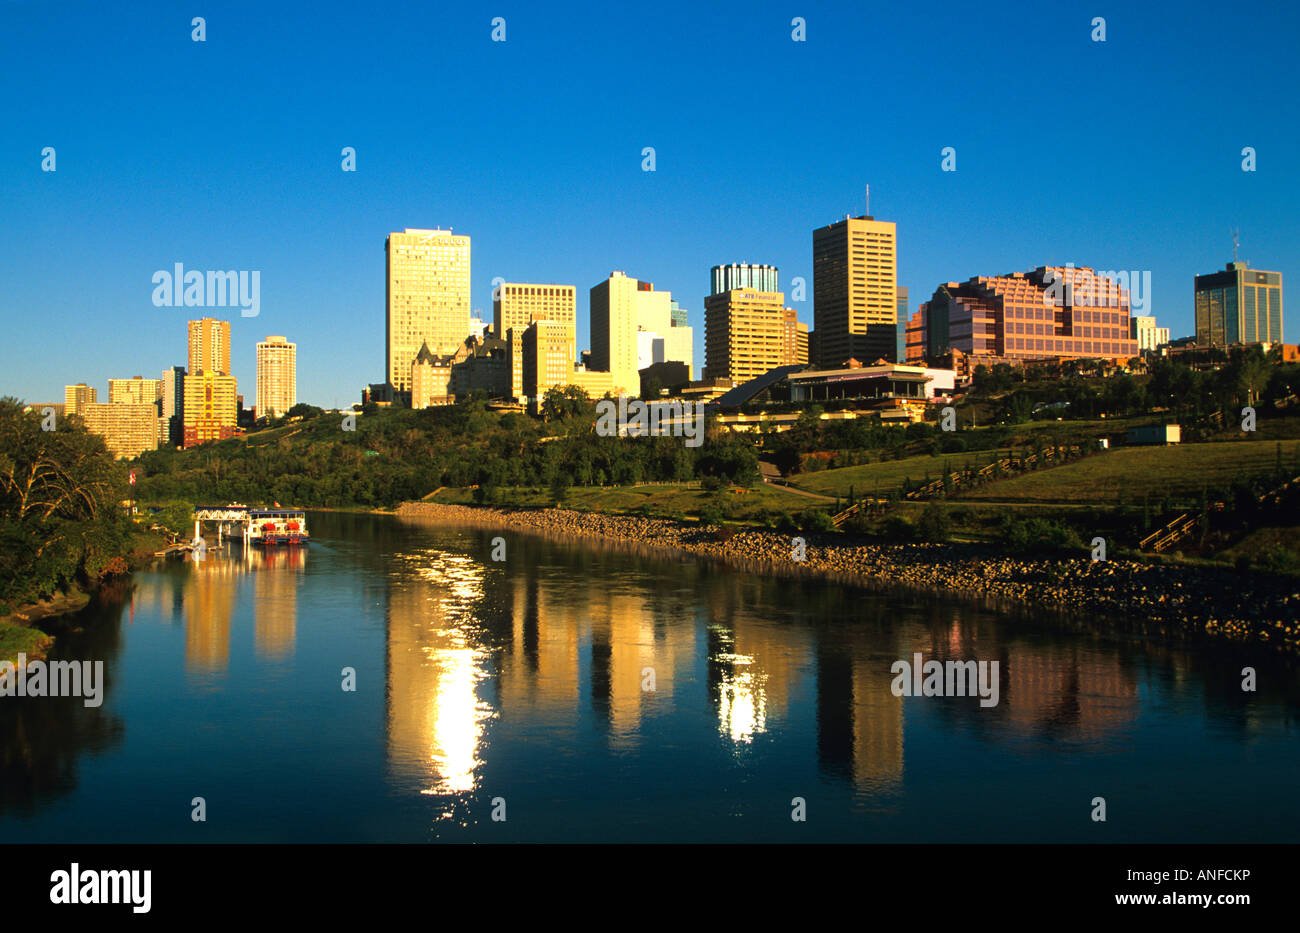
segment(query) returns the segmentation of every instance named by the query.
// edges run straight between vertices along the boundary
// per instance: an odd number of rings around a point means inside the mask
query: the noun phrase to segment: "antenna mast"
[[[1238,260],[1239,232],[1239,228],[1234,228],[1233,233],[1233,261],[1235,264]]]
[[[870,216],[869,200],[870,194],[870,187],[868,183],[865,187],[865,210],[864,212],[865,216]]]

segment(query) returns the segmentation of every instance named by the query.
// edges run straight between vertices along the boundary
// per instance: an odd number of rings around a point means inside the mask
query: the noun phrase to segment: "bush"
[[[1053,551],[1078,550],[1084,546],[1081,538],[1072,528],[1054,520],[1010,514],[1003,517],[1000,532],[1004,544],[1012,550],[1022,552],[1046,550]]]
[[[922,539],[932,542],[943,542],[948,539],[950,532],[950,521],[946,510],[935,503],[930,503],[923,511],[916,529]]]
[[[798,520],[799,529],[806,532],[819,533],[835,531],[835,526],[830,515],[825,511],[817,509],[810,509],[800,513]]]

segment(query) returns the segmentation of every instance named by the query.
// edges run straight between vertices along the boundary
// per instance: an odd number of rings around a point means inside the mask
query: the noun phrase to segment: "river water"
[[[839,841],[886,842],[1300,842],[1300,694],[1293,669],[1220,646],[1185,647],[1078,632],[1045,616],[1022,617],[926,597],[882,595],[815,581],[774,579],[694,562],[620,553],[595,545],[504,533],[505,560],[493,560],[493,531],[406,523],[390,516],[313,513],[309,548],[244,554],[240,548],[138,574],[121,595],[84,611],[54,657],[105,661],[107,687],[98,709],[77,698],[0,698],[0,838],[7,842]],[[977,697],[895,697],[891,664],[923,658],[999,661],[999,704],[982,708]],[[1258,690],[1242,691],[1242,669],[1257,668]],[[1106,820],[1094,820],[1095,798],[1105,798]],[[200,797],[207,819],[191,818]]]

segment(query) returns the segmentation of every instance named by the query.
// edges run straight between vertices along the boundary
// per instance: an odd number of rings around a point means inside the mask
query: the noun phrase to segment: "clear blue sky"
[[[870,183],[872,214],[898,223],[899,271],[914,310],[942,282],[1062,263],[1152,271],[1152,312],[1178,336],[1192,332],[1192,276],[1221,268],[1231,257],[1230,228],[1241,227],[1241,258],[1284,275],[1286,313],[1292,316],[1300,280],[1299,14],[1293,4],[1142,3],[884,4],[841,2],[373,4],[143,3],[128,5],[0,0],[0,394],[58,402],[65,384],[144,374],[185,362],[185,322],[195,310],[152,306],[152,273],[171,268],[261,270],[262,312],[254,319],[232,313],[233,370],[252,405],[255,341],[279,333],[298,343],[298,398],[326,406],[356,402],[362,385],[384,378],[384,236],[393,229],[439,226],[472,236],[473,305],[490,319],[492,278],[577,285],[580,348],[587,348],[587,290],[616,268],[673,292],[696,327],[696,368],[703,364],[703,301],[712,264],[763,261],[810,282],[807,301],[793,304],[812,326],[811,230],[863,208],[863,184]],[[358,172],[340,171],[342,147],[357,148]],[[206,17],[206,43],[191,42],[191,17]],[[1257,149],[1258,171],[1241,172],[1243,146]],[[957,172],[939,170],[943,147],[957,149]],[[491,42],[492,17],[506,17],[506,43]],[[1107,42],[1091,42],[1092,17],[1105,16]],[[791,41],[792,17],[807,19],[807,42]],[[642,172],[642,147],[656,147],[657,172]],[[43,147],[55,147],[57,172],[40,171]]]

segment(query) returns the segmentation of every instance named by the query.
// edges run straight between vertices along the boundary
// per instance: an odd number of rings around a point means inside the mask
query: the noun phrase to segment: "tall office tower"
[[[140,376],[127,379],[109,379],[109,404],[153,404],[156,408],[163,395],[163,382],[158,379],[146,379]]]
[[[536,321],[545,321],[563,328],[567,335],[569,360],[567,368],[571,370],[576,346],[576,286],[567,285],[529,283],[501,283],[493,293],[494,327],[496,336],[511,345],[507,332],[513,331],[515,339],[513,344],[521,351],[509,355],[512,372],[511,386],[514,399],[526,397],[523,372],[527,364],[527,344],[521,343],[529,326]]]
[[[908,289],[904,286],[897,286],[897,301],[895,331],[896,342],[895,347],[895,355],[891,361],[901,364],[907,359],[906,352],[906,334],[909,311]]]
[[[573,369],[573,338],[568,324],[544,320],[533,320],[524,331],[522,339],[523,355],[522,396],[532,401],[539,402],[550,388],[563,388],[569,383]]]
[[[406,392],[410,390],[411,364],[426,342],[435,355],[455,354],[470,332],[470,237],[453,235],[450,230],[409,229],[389,234],[385,246],[387,261],[386,357],[387,380],[398,391]]]
[[[184,384],[186,372],[185,367],[175,366],[163,371],[162,376],[162,394],[160,416],[166,423],[165,442],[178,447],[184,442]]]
[[[1158,327],[1155,316],[1134,316],[1131,320],[1131,337],[1137,341],[1139,351],[1155,351],[1160,346],[1170,342],[1170,329]]]
[[[1195,277],[1195,329],[1197,346],[1225,346],[1230,344],[1283,341],[1282,277],[1280,273],[1249,269],[1247,262],[1233,261],[1223,271]]]
[[[287,342],[284,336],[272,335],[256,345],[257,378],[256,391],[256,412],[258,417],[276,417],[286,414],[296,403],[296,344]]]
[[[897,283],[896,278],[896,225],[865,215],[846,219],[813,231],[814,318],[819,356],[815,364],[824,368],[840,366],[851,358],[868,365],[881,358],[890,360],[896,352]]]
[[[711,271],[711,287],[710,294],[717,294],[737,289],[769,293],[779,291],[778,270],[776,266],[744,263],[732,263],[734,264],[714,266]]]
[[[72,415],[79,414],[84,406],[97,401],[97,389],[84,383],[73,385],[65,386],[65,406],[64,411],[65,415]]]
[[[134,458],[144,451],[156,449],[158,442],[158,416],[156,403],[151,401],[142,403],[129,402],[87,403],[79,412],[88,430],[102,437],[110,452],[117,458]]]
[[[185,377],[183,389],[183,444],[187,447],[204,442],[235,437],[238,421],[237,383],[234,377],[218,373],[209,372],[191,373]]]
[[[188,372],[193,375],[203,372],[208,372],[229,375],[231,371],[230,330],[230,321],[207,318],[188,321]]]
[[[664,351],[667,359],[692,365],[692,329],[688,327],[673,327],[671,321],[671,292],[655,291],[652,283],[639,281],[615,270],[606,280],[590,288],[590,337],[592,344],[589,368],[610,373],[614,394],[638,395],[640,390],[638,358],[641,331],[648,331],[665,338]]]
[[[973,278],[964,283],[946,282],[912,317],[907,330],[907,362],[929,360],[955,350],[969,357],[1009,362],[1042,359],[1094,358],[1128,359],[1138,355],[1137,343],[1132,337],[1128,289],[1086,267],[1041,267],[1026,273]]]
[[[737,384],[762,375],[774,368],[798,361],[799,326],[794,310],[784,308],[784,294],[746,289],[733,289],[705,297],[705,379],[729,378]]]

